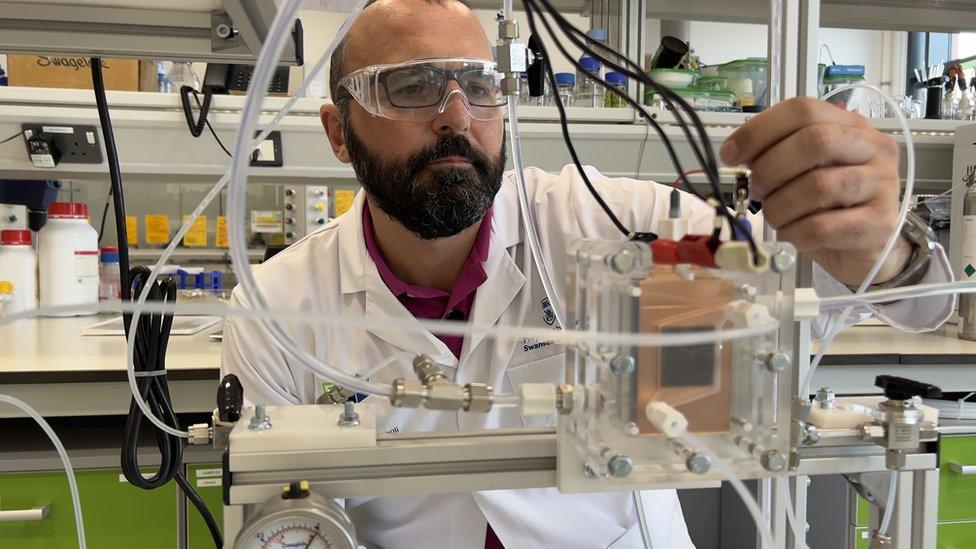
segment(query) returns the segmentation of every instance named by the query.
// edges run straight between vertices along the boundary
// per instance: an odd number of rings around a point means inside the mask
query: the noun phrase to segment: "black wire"
[[[212,514],[186,479],[183,469],[183,452],[186,444],[185,439],[154,429],[157,446],[160,453],[160,465],[155,474],[147,478],[142,476],[139,464],[139,441],[141,428],[146,418],[134,398],[130,402],[121,453],[121,463],[123,474],[132,485],[147,490],[158,488],[174,480],[191,503],[197,508],[208,528],[218,549],[223,545],[220,531]],[[128,335],[134,338],[134,365],[136,373],[151,374],[137,377],[138,392],[149,406],[153,414],[167,425],[176,429],[182,428],[173,407],[165,372],[165,359],[173,318],[172,313],[162,314],[143,314],[134,332]],[[159,301],[175,303],[177,296],[176,282],[167,278],[153,284],[147,295],[147,301]],[[142,292],[151,273],[149,267],[138,267],[131,270],[132,294],[137,295]]]
[[[105,224],[107,217],[108,210],[111,203],[112,188],[110,185],[106,198],[104,205],[98,232],[98,243],[100,244],[103,238],[104,234]]]
[[[740,220],[734,217],[724,203],[718,181],[718,169],[707,133],[703,124],[695,111],[686,101],[669,89],[657,83],[637,65],[615,50],[592,39],[565,19],[558,11],[553,8],[549,0],[523,0],[528,13],[531,4],[537,9],[536,1],[541,2],[569,39],[586,54],[621,72],[650,86],[661,95],[674,113],[677,121],[702,167],[712,188],[717,203],[716,212],[725,218],[734,236],[736,227],[747,240],[753,255],[754,262],[758,264],[760,260],[757,245],[752,235]],[[686,189],[700,199],[705,200],[693,188],[671,147],[670,140],[644,107],[629,97],[626,93],[612,86],[597,75],[590,75],[609,90],[623,99],[640,113],[658,131]],[[674,106],[673,99],[690,117],[705,151],[704,159],[679,110]],[[567,52],[553,31],[546,18],[540,14],[543,23],[562,54],[579,69],[582,70],[580,63]],[[636,72],[625,69],[614,61],[581,41],[577,36],[596,47],[606,49],[629,65],[636,68]],[[535,35],[534,21],[530,20],[530,25]],[[545,45],[539,45],[543,51]]]
[[[0,140],[0,144],[3,144],[9,142],[22,135],[22,131],[17,133],[9,137],[2,140]]]
[[[199,137],[202,133],[205,125],[207,127],[217,143],[229,158],[233,156],[225,146],[217,135],[210,122],[208,117],[213,95],[212,89],[208,88],[204,90],[204,99],[202,105],[199,98],[199,93],[192,86],[184,85],[180,89],[181,101],[184,113],[191,135],[195,138]],[[195,120],[188,100],[191,93],[199,110],[199,115]]]
[[[93,57],[90,61],[95,98],[109,166],[118,246],[119,251],[120,287],[124,289],[121,297],[125,300],[130,300],[127,290],[131,287],[129,279],[129,260],[122,179],[113,129],[106,98],[101,62],[101,58]],[[127,334],[131,315],[123,315],[123,323]]]

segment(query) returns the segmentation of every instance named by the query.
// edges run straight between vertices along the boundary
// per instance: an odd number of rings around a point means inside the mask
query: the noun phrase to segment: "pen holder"
[[[925,119],[942,119],[942,107],[945,90],[941,82],[939,83],[926,86],[926,98]]]

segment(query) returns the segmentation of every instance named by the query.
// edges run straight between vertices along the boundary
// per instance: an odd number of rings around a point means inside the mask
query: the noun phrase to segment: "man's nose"
[[[458,83],[450,80],[446,94],[444,108],[432,122],[434,131],[439,135],[463,133],[471,127],[471,120],[468,103]]]

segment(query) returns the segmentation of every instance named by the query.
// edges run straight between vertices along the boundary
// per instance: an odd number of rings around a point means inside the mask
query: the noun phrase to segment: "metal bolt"
[[[628,422],[625,426],[626,433],[630,436],[637,436],[640,434],[640,430],[637,424],[633,422]]]
[[[635,368],[635,360],[632,355],[618,354],[610,362],[610,368],[613,373],[619,376],[626,376],[632,374]]]
[[[613,477],[620,478],[630,475],[633,470],[633,462],[629,457],[618,454],[611,458],[607,464],[609,472]]]
[[[737,294],[743,299],[751,301],[756,297],[758,291],[755,287],[748,284],[743,284],[737,287]]]
[[[820,409],[830,409],[834,407],[835,395],[828,387],[822,387],[817,391],[814,400],[816,401]]]
[[[584,464],[584,475],[586,478],[593,479],[597,478],[596,474],[590,466],[586,464]]]
[[[272,426],[266,412],[266,406],[263,404],[256,404],[254,410],[254,415],[251,419],[249,425],[249,429],[254,430],[267,430]]]
[[[799,440],[802,445],[809,446],[817,444],[821,439],[821,434],[819,429],[815,426],[804,423],[801,427]]]
[[[215,26],[215,33],[218,38],[223,39],[228,39],[232,37],[235,33],[234,29],[228,25],[223,23],[221,23]]]
[[[765,358],[764,363],[768,370],[774,373],[780,373],[785,371],[791,363],[791,358],[789,354],[777,351],[769,353]]]
[[[627,274],[635,267],[636,259],[633,254],[628,250],[624,250],[615,254],[610,257],[610,267],[616,272],[620,274]]]
[[[700,475],[708,472],[711,466],[710,459],[706,456],[697,452],[693,452],[686,458],[685,463],[686,467],[689,472]]]
[[[786,250],[782,250],[773,255],[771,265],[772,269],[775,273],[782,274],[792,269],[796,264],[795,256]]]
[[[338,419],[338,425],[344,427],[352,427],[360,425],[360,416],[356,411],[354,402],[350,401],[346,401],[344,404],[344,408]]]
[[[774,472],[782,471],[786,464],[786,459],[778,450],[769,450],[764,452],[760,458],[760,463],[764,469]]]

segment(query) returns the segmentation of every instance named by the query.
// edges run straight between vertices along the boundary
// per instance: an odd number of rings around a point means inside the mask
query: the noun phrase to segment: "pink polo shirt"
[[[399,279],[390,269],[383,258],[376,242],[369,206],[363,206],[363,224],[365,245],[369,254],[377,268],[382,279],[388,288],[414,317],[424,319],[438,319],[467,320],[472,308],[477,288],[488,278],[483,266],[488,256],[491,235],[492,209],[488,210],[484,217],[473,246],[452,291],[448,292],[430,287],[409,284]],[[463,336],[442,335],[434,335],[444,342],[456,357],[460,358],[463,342]]]

